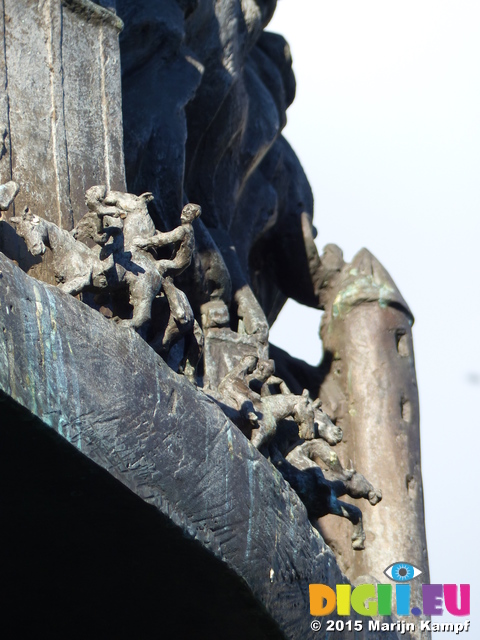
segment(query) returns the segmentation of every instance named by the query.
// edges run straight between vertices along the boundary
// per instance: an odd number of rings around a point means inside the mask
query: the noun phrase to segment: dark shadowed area
[[[0,432],[0,449],[9,455],[3,457],[0,474],[2,524],[0,541],[3,590],[2,629],[11,628],[11,637],[114,638],[221,638],[226,632],[231,639],[279,640],[285,638],[242,580],[197,542],[189,538],[165,516],[136,496],[27,411],[1,393],[2,428]]]

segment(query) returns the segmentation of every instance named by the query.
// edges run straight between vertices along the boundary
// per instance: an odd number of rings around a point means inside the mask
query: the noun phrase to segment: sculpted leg
[[[122,320],[119,324],[122,326],[131,327],[138,329],[146,324],[151,318],[151,308],[154,297],[157,293],[157,289],[144,282],[130,282],[130,302],[133,307],[132,319]]]
[[[194,318],[193,327],[189,333],[185,335],[185,353],[179,367],[179,373],[184,373],[189,379],[193,381],[195,376],[195,372],[203,352],[204,340],[204,335],[198,323]]]
[[[251,442],[255,447],[259,449],[263,446],[267,444],[274,436],[276,428],[276,423],[274,418],[269,419],[262,418],[258,418],[256,422],[257,427],[252,434]]]
[[[65,293],[75,296],[82,292],[83,290],[91,284],[91,273],[90,273],[74,278],[58,285],[58,288],[62,290]]]
[[[331,513],[348,519],[353,524],[353,533],[351,539],[353,550],[365,550],[365,538],[366,538],[363,526],[362,513],[360,509],[350,504],[338,500],[335,495],[333,496],[330,502],[331,506]]]
[[[193,330],[194,320],[194,315],[187,297],[184,292],[179,289],[175,286],[171,277],[168,277],[163,280],[162,287],[165,295],[167,299],[170,311],[170,316],[162,341],[162,348],[167,351],[170,346],[181,338],[183,334]]]

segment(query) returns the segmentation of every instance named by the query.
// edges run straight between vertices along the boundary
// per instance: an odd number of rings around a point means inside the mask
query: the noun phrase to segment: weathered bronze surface
[[[256,601],[266,610],[265,637],[304,638],[310,631],[308,583],[350,581],[383,581],[383,570],[394,561],[407,560],[423,570],[423,581],[428,581],[418,426],[418,404],[411,334],[412,314],[387,272],[365,248],[347,265],[339,247],[329,244],[319,256],[314,241],[312,192],[298,160],[281,133],[295,90],[289,47],[281,36],[264,31],[277,3],[273,0],[250,3],[237,0],[116,0],[114,13],[109,2],[5,0],[2,20],[4,44],[0,65],[6,87],[0,106],[3,146],[0,156],[0,300],[0,391],[67,439],[74,447],[164,514],[245,580]],[[288,297],[325,313],[322,320],[323,362],[314,368],[269,345],[269,329]],[[365,626],[362,637],[377,639]]]

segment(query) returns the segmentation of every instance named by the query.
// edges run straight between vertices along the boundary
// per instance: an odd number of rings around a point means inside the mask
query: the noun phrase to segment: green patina
[[[351,282],[338,293],[333,303],[332,313],[334,318],[343,318],[355,307],[365,302],[377,302],[381,308],[387,308],[396,298],[396,293],[395,289],[385,283],[380,283],[375,281],[373,275],[366,275],[358,278]],[[351,275],[356,275],[356,269],[351,269]]]
[[[233,460],[234,459],[234,455],[233,440],[232,431],[230,426],[227,426],[227,431],[226,429],[227,437],[227,444],[231,459]]]

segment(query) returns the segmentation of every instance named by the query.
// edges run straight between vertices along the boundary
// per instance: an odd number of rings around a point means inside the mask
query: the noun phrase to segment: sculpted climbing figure
[[[75,238],[83,241],[87,238],[91,239],[96,243],[100,245],[104,245],[112,235],[122,232],[123,228],[123,220],[127,214],[119,212],[114,206],[106,206],[103,202],[107,191],[105,185],[97,185],[88,189],[85,195],[85,201],[88,211],[80,220],[71,233]]]
[[[218,386],[217,393],[213,390],[209,391],[222,407],[227,415],[241,428],[247,428],[253,424],[256,425],[258,421],[258,416],[254,404],[259,396],[256,392],[251,389],[248,382],[248,377],[253,373],[258,362],[257,356],[246,356],[236,365],[231,370],[222,380]]]
[[[284,433],[275,439],[269,447],[270,460],[299,495],[306,506],[309,516],[313,522],[324,515],[332,514],[347,518],[353,525],[353,531],[351,539],[352,550],[364,550],[365,535],[361,510],[357,507],[337,499],[345,494],[354,499],[365,498],[373,507],[382,500],[382,492],[374,487],[365,477],[353,468],[345,469],[341,463],[339,457],[324,437],[319,437],[317,429],[317,437],[307,440],[297,437],[288,438],[292,433]]]
[[[255,369],[248,377],[248,384],[262,396],[272,395],[271,386],[277,386],[280,393],[283,394],[291,394],[290,390],[284,381],[280,378],[274,375],[275,371],[275,362],[271,359],[266,360],[259,360]]]
[[[127,289],[130,303],[133,308],[132,318],[119,321],[122,325],[140,329],[150,318],[152,301],[160,289],[162,279],[153,257],[137,250],[131,243],[132,235],[154,235],[155,228],[147,209],[147,202],[151,200],[151,194],[136,195],[125,193],[109,191],[103,185],[88,191],[87,201],[89,208],[85,225],[81,221],[72,233],[25,210],[22,216],[10,219],[16,225],[18,234],[24,239],[31,254],[36,255],[44,254],[47,246],[52,252],[55,278],[64,292],[74,295],[87,291]],[[89,234],[91,238],[103,245],[106,241],[100,223],[94,219],[106,216],[113,219],[123,217],[123,228],[111,238],[107,256],[101,254],[99,246],[91,248],[74,237],[81,232]]]
[[[157,230],[154,234],[148,237],[140,236],[133,238],[133,244],[140,249],[149,249],[162,247],[166,245],[172,245],[173,249],[173,254],[171,258],[158,261],[158,269],[164,275],[175,277],[181,274],[190,265],[195,247],[195,239],[194,230],[192,224],[201,214],[201,206],[190,203],[183,207],[180,218],[181,225],[171,231],[163,232]]]
[[[167,343],[172,341],[176,326],[193,326],[193,313],[185,296],[174,287],[171,277],[185,269],[190,262],[194,245],[193,229],[190,223],[200,214],[200,208],[194,205],[187,205],[182,213],[181,227],[165,234],[158,233],[146,207],[153,197],[151,193],[145,193],[140,196],[116,191],[108,191],[105,185],[96,185],[86,192],[86,202],[88,210],[71,233],[27,210],[10,220],[16,225],[17,232],[25,241],[30,252],[34,255],[42,255],[48,247],[52,252],[56,280],[63,291],[72,295],[87,291],[117,290],[126,289],[133,309],[132,318],[118,320],[121,325],[140,329],[150,321],[152,302],[161,289],[164,275],[170,278],[165,287],[165,294],[169,301],[172,321],[169,325]],[[146,248],[161,245],[175,245],[173,260],[158,260]],[[80,240],[92,239],[96,246],[90,247]]]
[[[364,549],[365,536],[361,510],[356,506],[340,501],[339,497],[347,495],[354,499],[365,498],[374,506],[382,499],[382,494],[362,475],[354,469],[344,469],[332,446],[341,441],[343,433],[320,408],[321,403],[319,399],[312,401],[306,389],[301,395],[293,394],[283,379],[275,375],[275,364],[272,359],[262,360],[255,356],[244,356],[222,380],[216,390],[208,390],[208,394],[217,402],[224,412],[244,433],[250,440],[272,463],[297,492],[306,506],[309,516],[313,522],[324,515],[332,514],[347,518],[353,525],[352,548],[356,550]]]
[[[276,436],[278,421],[290,418],[296,423],[301,438],[314,438],[314,407],[308,396],[308,390],[299,396],[291,393],[283,380],[274,376],[274,360],[263,360],[255,356],[245,356],[220,382],[217,392],[211,390],[207,391],[222,407],[229,417],[247,434],[251,432],[250,438],[253,445],[260,449]],[[271,384],[278,385],[282,391],[278,393],[272,393],[267,387]]]
[[[108,191],[105,186],[95,186],[87,191],[87,204],[89,211],[86,215],[90,218],[97,219],[97,238],[90,236],[103,247],[99,252],[99,257],[105,261],[108,269],[113,259],[114,268],[108,283],[113,289],[124,286],[128,289],[129,301],[133,308],[132,318],[119,320],[119,325],[141,329],[150,321],[152,302],[161,289],[162,276],[157,267],[157,262],[154,256],[139,249],[133,242],[134,237],[148,238],[156,233],[155,226],[146,206],[154,197],[148,191],[140,196],[116,191]],[[105,230],[112,227],[116,230],[112,233]]]
[[[101,261],[97,251],[76,240],[71,233],[44,219],[32,213],[27,207],[20,216],[11,217],[10,221],[16,226],[17,234],[24,239],[30,253],[35,256],[43,255],[48,247],[53,255],[53,267],[57,284],[62,291],[74,296],[87,289],[100,290],[105,289],[108,285],[105,273],[105,266]]]
[[[314,434],[314,408],[309,398],[307,389],[301,396],[291,393],[288,387],[282,379],[275,376],[275,364],[273,360],[259,360],[256,368],[248,378],[248,386],[258,390],[258,398],[255,404],[255,408],[261,417],[252,433],[251,440],[255,447],[260,448],[272,440],[276,435],[278,421],[291,417],[296,423],[302,438],[311,438]],[[277,387],[279,392],[272,392],[272,387]]]
[[[163,355],[168,352],[175,343],[184,338],[186,343],[182,360],[179,366],[179,372],[188,372],[189,377],[193,378],[193,373],[199,361],[203,348],[203,333],[195,317],[189,301],[185,293],[174,284],[174,278],[183,273],[191,263],[195,246],[195,236],[192,224],[201,214],[201,206],[190,203],[183,207],[180,218],[180,225],[172,230],[164,232],[158,230],[152,235],[145,237],[139,235],[133,238],[132,242],[138,251],[151,255],[150,252],[167,247],[171,248],[171,258],[157,259],[156,266],[162,277],[162,291],[168,304],[169,314],[166,326],[150,341],[150,345],[159,353]]]
[[[333,481],[327,480],[321,469],[317,464],[301,469],[284,457],[276,447],[270,447],[270,460],[280,472],[284,478],[292,487],[305,505],[309,517],[313,522],[319,518],[329,514],[337,515],[348,519],[353,524],[352,545],[353,550],[363,550],[365,546],[365,535],[361,510],[357,507],[339,500],[338,497],[349,493],[347,486],[342,480]]]

